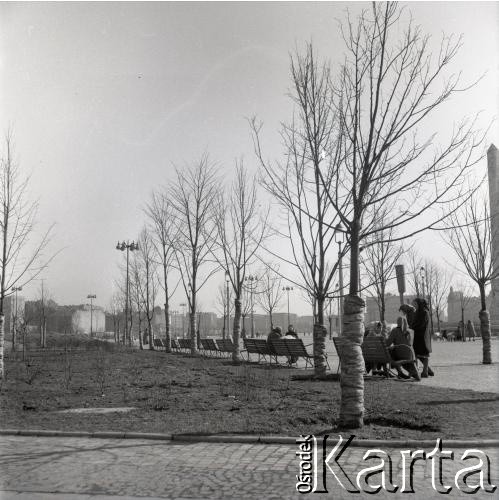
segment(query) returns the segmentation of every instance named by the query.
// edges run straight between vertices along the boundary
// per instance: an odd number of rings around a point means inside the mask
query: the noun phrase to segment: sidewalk
[[[218,499],[262,499],[303,498],[307,497],[295,491],[296,475],[299,470],[298,447],[291,445],[274,445],[160,441],[42,437],[0,436],[0,500],[104,500],[133,498]],[[380,492],[374,496],[380,499],[441,498],[431,485],[430,460],[415,465],[415,494]],[[353,475],[370,464],[362,460],[365,448],[348,448],[340,461],[346,472]],[[374,497],[366,493],[355,494],[344,491],[330,474],[328,481],[329,495],[313,494],[310,498],[356,499]],[[472,464],[459,462],[463,450],[456,450],[456,461],[446,461],[444,479],[451,486],[456,471]],[[494,449],[484,449],[492,464],[491,478],[494,485],[499,483],[498,463],[499,451]],[[398,468],[400,464],[400,450],[380,447],[394,458],[394,482],[400,484]],[[473,498],[497,499],[497,491],[493,494],[478,492]],[[449,498],[470,498],[457,490],[455,486]]]

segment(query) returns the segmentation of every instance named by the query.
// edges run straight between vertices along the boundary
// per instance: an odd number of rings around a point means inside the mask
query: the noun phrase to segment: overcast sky
[[[227,173],[233,169],[234,158],[244,155],[248,167],[256,169],[247,117],[257,114],[265,123],[265,143],[270,144],[269,157],[281,155],[276,133],[280,121],[290,119],[291,107],[286,93],[289,86],[289,52],[311,38],[321,55],[338,62],[343,52],[336,19],[343,18],[346,6],[355,14],[367,3],[167,3],[0,3],[0,131],[13,128],[17,158],[24,171],[31,174],[31,195],[40,200],[40,230],[56,222],[50,250],[64,249],[43,275],[57,303],[82,303],[89,292],[97,294],[96,303],[107,307],[122,255],[115,250],[116,241],[136,238],[145,220],[141,210],[153,190],[172,180],[173,166],[195,161],[205,150]],[[424,30],[438,40],[442,32],[464,34],[464,45],[458,56],[456,69],[463,69],[465,82],[487,73],[478,86],[454,99],[434,126],[444,134],[458,118],[483,110],[481,123],[485,125],[498,114],[498,50],[499,2],[417,2],[406,4]],[[435,235],[425,235],[419,243],[421,249],[432,247],[431,257],[440,259],[446,251]],[[297,294],[291,295],[291,308],[300,313],[309,313]],[[204,310],[214,309],[213,293],[200,297]],[[488,142],[499,143],[497,123],[491,129]],[[34,294],[33,287],[26,287],[26,297]],[[174,308],[184,299],[179,296],[174,299]]]

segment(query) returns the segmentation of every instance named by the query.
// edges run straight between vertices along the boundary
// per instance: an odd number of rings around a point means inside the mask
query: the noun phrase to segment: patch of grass
[[[337,425],[340,401],[340,382],[334,377],[317,380],[302,370],[251,364],[233,365],[226,360],[191,357],[161,352],[132,350],[110,343],[67,336],[63,341],[54,337],[46,350],[30,349],[29,354],[41,367],[39,374],[28,385],[24,366],[19,358],[6,356],[6,378],[0,389],[0,426],[4,428],[27,428],[99,431],[127,431],[175,433],[252,433],[297,435],[315,433],[339,432]],[[497,433],[497,422],[489,416],[499,413],[499,402],[495,396],[488,393],[433,388],[416,384],[401,384],[395,380],[365,380],[365,427],[353,432],[360,438],[393,438],[432,439],[444,433],[446,438],[487,438]],[[85,407],[120,407],[124,404],[137,408],[131,414],[115,413],[108,415],[57,414],[59,409]],[[71,346],[70,377],[68,382],[68,363],[62,345]],[[461,425],[471,421],[475,425]],[[469,404],[456,404],[457,400]]]

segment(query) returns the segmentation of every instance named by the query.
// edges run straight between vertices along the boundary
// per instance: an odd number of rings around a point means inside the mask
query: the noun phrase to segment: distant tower
[[[489,191],[492,240],[492,257],[497,270],[499,264],[499,160],[498,149],[492,143],[487,152]],[[494,330],[499,329],[499,277],[492,282],[491,321]]]

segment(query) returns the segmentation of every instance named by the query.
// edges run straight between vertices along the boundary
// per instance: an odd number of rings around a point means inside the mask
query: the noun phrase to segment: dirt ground
[[[290,435],[336,433],[340,398],[339,380],[314,381],[305,379],[303,370],[244,363],[235,367],[226,359],[193,357],[161,352],[130,350],[112,344],[71,337],[51,339],[52,345],[45,352],[29,350],[23,362],[21,353],[6,355],[6,379],[0,386],[0,428],[21,428],[63,430],[181,433],[246,433]],[[493,393],[422,386],[417,383],[373,377],[365,379],[365,427],[354,431],[358,438],[455,439],[490,438],[498,434],[499,397]],[[62,410],[81,408],[116,408],[133,407],[128,412],[92,413],[66,413]]]

